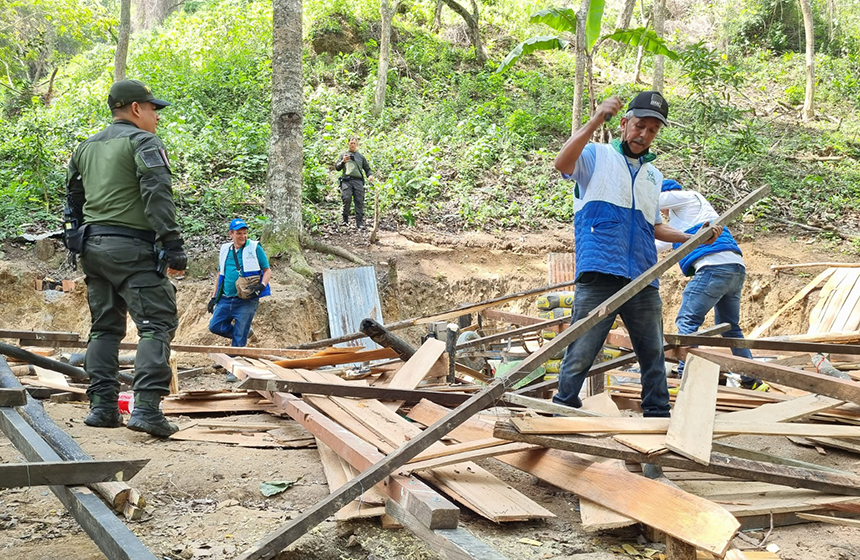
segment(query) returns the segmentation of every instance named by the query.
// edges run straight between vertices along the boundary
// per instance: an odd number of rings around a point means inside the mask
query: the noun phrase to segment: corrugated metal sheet
[[[548,284],[554,284],[575,279],[575,257],[574,253],[551,253],[548,254]]]
[[[384,325],[379,297],[374,266],[352,268],[323,270],[323,279],[331,338],[358,332],[361,321],[365,318],[372,318]],[[337,346],[362,346],[368,349],[380,347],[368,337],[343,343]]]

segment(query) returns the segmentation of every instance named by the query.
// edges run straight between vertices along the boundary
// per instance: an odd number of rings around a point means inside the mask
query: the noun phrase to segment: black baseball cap
[[[664,125],[668,125],[668,120],[669,107],[667,102],[660,92],[654,91],[647,91],[639,93],[628,105],[628,112],[632,111],[634,116],[638,118],[652,117],[660,120]]]
[[[139,80],[128,79],[115,82],[111,87],[108,99],[109,108],[114,109],[129,105],[134,102],[151,102],[158,111],[171,103],[155,98],[151,92],[151,88]]]

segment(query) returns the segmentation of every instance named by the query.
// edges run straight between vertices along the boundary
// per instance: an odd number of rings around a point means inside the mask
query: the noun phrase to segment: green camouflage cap
[[[115,82],[111,87],[108,99],[109,108],[114,109],[128,105],[134,102],[150,102],[159,110],[171,104],[156,98],[152,95],[150,87],[138,80],[130,79]]]

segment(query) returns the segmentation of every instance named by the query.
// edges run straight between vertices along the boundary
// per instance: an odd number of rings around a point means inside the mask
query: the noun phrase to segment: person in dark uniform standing
[[[66,189],[65,243],[72,252],[79,253],[86,283],[92,323],[85,359],[85,368],[91,378],[87,392],[90,402],[90,412],[84,422],[92,427],[122,427],[122,418],[118,410],[118,348],[126,333],[126,317],[129,312],[138,329],[140,339],[135,359],[134,406],[126,427],[160,437],[169,437],[178,427],[167,421],[160,409],[161,398],[169,393],[171,370],[169,364],[170,344],[178,324],[174,287],[166,275],[186,269],[187,261],[175,213],[170,164],[164,145],[156,135],[159,118],[157,111],[170,104],[153,96],[149,87],[137,80],[121,80],[111,86],[108,101],[114,122],[78,146],[68,166]]]
[[[372,181],[371,174],[371,169],[367,160],[362,154],[357,151],[358,145],[358,137],[350,137],[348,145],[348,151],[341,156],[336,163],[335,169],[343,172],[339,180],[343,209],[343,224],[347,226],[353,199],[355,204],[356,225],[359,229],[364,228],[364,214],[365,180]]]

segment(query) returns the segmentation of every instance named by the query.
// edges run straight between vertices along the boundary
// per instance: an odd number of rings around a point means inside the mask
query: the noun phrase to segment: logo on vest
[[[653,169],[648,168],[647,173],[647,180],[649,180],[652,184],[656,186],[656,178]]]

